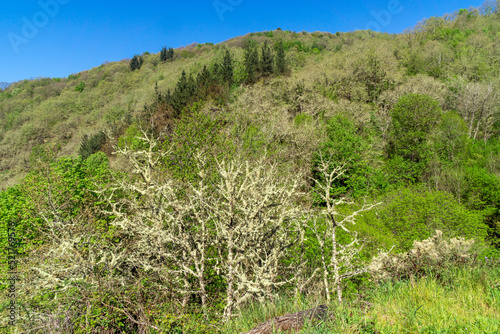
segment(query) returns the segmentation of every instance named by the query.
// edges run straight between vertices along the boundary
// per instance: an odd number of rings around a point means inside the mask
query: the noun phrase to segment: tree
[[[346,279],[363,273],[368,271],[368,267],[363,267],[356,263],[356,258],[359,254],[362,248],[356,233],[353,233],[348,226],[355,224],[355,219],[358,214],[368,210],[380,204],[368,204],[364,203],[361,208],[351,213],[346,215],[342,213],[339,207],[346,204],[354,204],[345,197],[337,196],[332,196],[336,180],[344,175],[346,171],[344,164],[332,168],[332,156],[326,158],[320,151],[319,156],[320,161],[316,168],[317,172],[321,175],[321,179],[314,178],[315,185],[314,192],[322,199],[326,207],[312,217],[312,222],[308,227],[313,233],[318,241],[321,259],[321,270],[323,273],[323,283],[324,291],[328,301],[331,299],[331,292],[336,291],[338,301],[342,303],[342,281]],[[339,233],[347,233],[349,241],[343,244],[339,242]],[[327,249],[331,249],[330,254],[327,254]]]
[[[254,164],[238,159],[234,159],[229,162],[220,162],[217,167],[219,176],[215,193],[205,200],[206,208],[213,220],[217,231],[217,244],[222,255],[219,267],[222,271],[227,284],[224,317],[227,321],[239,305],[253,297],[258,297],[262,302],[264,297],[272,297],[274,289],[292,282],[294,278],[286,279],[285,270],[293,270],[295,277],[299,277],[303,266],[294,263],[287,268],[282,266],[281,260],[287,256],[291,246],[303,236],[298,218],[298,207],[294,203],[294,198],[297,194],[299,185],[297,176],[284,179],[278,176],[277,165],[265,163],[263,159]]]
[[[84,135],[84,137],[80,145],[79,154],[84,160],[88,158],[91,155],[97,152],[102,146],[105,143],[106,139],[105,133],[101,131],[89,137],[88,135]]]
[[[161,178],[159,167],[162,157],[169,154],[158,149],[159,140],[144,130],[141,134],[137,139],[145,145],[143,150],[132,150],[128,147],[117,148],[117,153],[126,157],[133,167],[132,173],[137,176],[123,180],[116,179],[112,185],[99,191],[105,201],[109,204],[111,209],[104,213],[115,217],[110,224],[119,228],[122,240],[129,240],[122,245],[130,256],[121,259],[122,265],[128,268],[137,267],[166,279],[170,277],[178,291],[182,296],[182,307],[185,308],[191,294],[197,294],[201,297],[203,312],[207,312],[206,269],[208,249],[213,243],[213,228],[209,228],[210,220],[200,206],[206,196],[206,185],[202,177],[199,182],[186,187],[169,179]],[[114,189],[123,192],[126,196],[114,197]],[[200,170],[203,170],[204,160],[199,158]],[[183,196],[181,189],[185,191]]]
[[[389,156],[399,155],[405,159],[414,162],[418,162],[423,160],[425,154],[428,136],[432,129],[438,124],[442,110],[438,102],[426,95],[412,94],[408,94],[401,97],[395,106],[392,111],[392,119],[390,131]]]
[[[255,82],[257,78],[258,74],[259,66],[259,60],[258,51],[256,47],[252,41],[248,40],[245,48],[244,57],[244,61],[246,77],[246,83],[250,84]]]
[[[167,48],[165,47],[163,47],[160,54],[160,60],[164,62],[167,61],[168,57],[167,59]]]
[[[173,59],[174,53],[174,49],[171,47],[168,48],[168,50],[166,46],[162,48],[160,55],[160,60],[164,62]]]
[[[273,55],[271,49],[268,45],[267,41],[265,41],[263,46],[262,49],[262,53],[261,57],[260,66],[261,71],[264,76],[267,76],[271,74],[273,70]]]
[[[324,182],[323,175],[318,168],[323,162],[323,156],[331,156],[331,169],[342,166],[343,168],[343,175],[338,176],[332,185],[332,196],[336,197],[340,195],[345,196],[349,193],[353,197],[357,197],[361,195],[366,194],[368,181],[366,175],[370,174],[366,163],[363,158],[363,153],[368,149],[368,145],[361,136],[357,133],[357,129],[353,123],[345,117],[338,115],[328,120],[326,132],[328,139],[320,147],[317,153],[313,154],[312,164],[313,168],[313,177],[317,180]]]
[[[282,74],[286,73],[287,67],[286,69],[285,49],[284,51],[283,41],[280,40],[280,41],[276,43],[275,48],[276,55],[275,60],[275,65],[276,73],[278,74]]]
[[[220,69],[223,82],[230,86],[233,82],[234,62],[231,54],[228,48],[227,50],[226,48]]]
[[[498,108],[499,99],[499,95],[495,86],[491,83],[487,84],[481,83],[468,83],[463,80],[459,80],[452,89],[453,92],[452,97],[453,105],[462,117],[468,128],[468,137],[472,139],[478,139],[481,134],[485,142],[491,137],[494,124],[500,119],[500,112]]]
[[[295,263],[283,267],[282,259],[288,256],[291,246],[303,236],[298,218],[298,207],[293,203],[298,192],[299,178],[279,178],[277,166],[266,163],[262,160],[254,164],[238,159],[217,162],[215,184],[208,186],[206,158],[199,151],[194,159],[198,165],[198,180],[188,184],[177,183],[167,177],[163,177],[159,169],[161,158],[170,154],[157,149],[159,140],[143,131],[139,138],[145,145],[144,149],[135,151],[126,147],[117,149],[119,153],[126,156],[132,165],[135,177],[116,180],[112,185],[99,191],[103,200],[111,207],[105,213],[113,218],[111,224],[117,228],[122,241],[121,248],[129,257],[120,257],[118,266],[126,268],[137,268],[157,274],[173,282],[177,291],[183,296],[182,306],[186,306],[189,296],[194,293],[201,297],[203,309],[206,310],[207,290],[207,269],[209,261],[213,270],[225,280],[226,292],[224,319],[230,319],[235,309],[251,298],[272,297],[276,288],[293,282],[294,278],[283,274],[287,271],[300,274],[303,266]],[[217,258],[211,260],[209,254]]]
[[[83,92],[85,89],[85,84],[82,80],[75,88],[75,91],[79,92]]]
[[[137,70],[141,68],[144,60],[143,61],[143,57],[138,55],[134,55],[130,62],[130,67],[132,71],[133,71]]]
[[[177,115],[181,112],[183,108],[189,104],[192,100],[193,96],[195,96],[196,90],[196,82],[192,75],[187,76],[186,72],[183,71],[177,83],[174,91],[170,97],[168,98],[173,108]]]

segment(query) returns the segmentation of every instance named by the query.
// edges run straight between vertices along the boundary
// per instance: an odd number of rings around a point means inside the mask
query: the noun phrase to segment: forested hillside
[[[500,17],[498,1],[441,17],[431,17],[400,35],[362,31],[345,33],[274,31],[252,33],[217,44],[194,44],[177,50],[166,46],[157,54],[145,53],[63,78],[43,78],[15,83],[0,91],[0,232],[3,278],[17,270],[17,281],[2,281],[0,302],[1,326],[8,325],[8,308],[15,293],[17,330],[39,333],[235,333],[247,330],[270,317],[326,302],[335,315],[318,326],[306,326],[307,333],[467,332],[495,333],[500,327]],[[433,297],[441,299],[443,306],[434,303]]]

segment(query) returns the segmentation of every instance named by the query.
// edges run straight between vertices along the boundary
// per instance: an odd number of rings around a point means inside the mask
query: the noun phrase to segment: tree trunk
[[[227,299],[226,306],[224,310],[224,314],[223,316],[225,321],[229,320],[232,314],[232,310],[234,302],[234,267],[233,258],[234,256],[232,246],[231,244],[228,251],[228,263],[227,286]]]

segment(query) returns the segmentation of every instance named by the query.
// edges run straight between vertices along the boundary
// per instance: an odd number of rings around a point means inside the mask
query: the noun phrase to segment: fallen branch
[[[314,320],[326,320],[328,313],[328,307],[325,305],[321,305],[317,307],[312,309],[311,309],[281,316],[272,319],[260,324],[253,329],[247,332],[240,334],[271,334],[278,330],[287,332],[292,331],[296,331],[301,330],[304,325],[305,319]]]

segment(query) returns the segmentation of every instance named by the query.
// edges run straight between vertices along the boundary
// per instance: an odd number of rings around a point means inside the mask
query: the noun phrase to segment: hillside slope
[[[490,84],[498,91],[499,56],[500,48],[498,16],[465,11],[459,15],[430,19],[406,33],[395,35],[380,34],[368,31],[340,34],[279,31],[251,34],[216,45],[193,45],[176,51],[174,60],[166,63],[160,61],[160,54],[144,54],[144,66],[138,71],[131,71],[127,60],[107,64],[61,79],[44,78],[16,83],[0,93],[0,188],[17,183],[27,173],[31,151],[35,146],[47,143],[60,146],[60,155],[77,154],[83,135],[95,133],[100,128],[112,127],[130,118],[154,98],[155,82],[161,92],[174,87],[183,69],[188,73],[198,73],[205,64],[213,63],[214,58],[221,57],[221,50],[227,46],[236,58],[236,74],[243,72],[243,49],[246,39],[250,38],[262,44],[265,39],[271,44],[283,39],[292,73],[289,77],[265,80],[256,85],[244,85],[233,91],[234,97],[227,107],[236,112],[242,108],[251,108],[246,101],[248,94],[258,94],[270,104],[267,89],[278,85],[279,96],[275,88],[271,88],[275,105],[262,105],[266,112],[278,105],[281,109],[296,112],[335,114],[342,110],[364,123],[369,118],[370,112],[388,109],[405,90],[427,93],[439,100],[444,109],[457,109],[450,104],[451,81],[460,78],[466,82],[480,82]],[[492,120],[491,131],[498,135],[498,123]],[[297,88],[301,91],[295,96],[286,96]],[[74,90],[83,83],[84,91]],[[254,107],[260,103],[249,102]],[[488,131],[487,137],[494,135]]]

